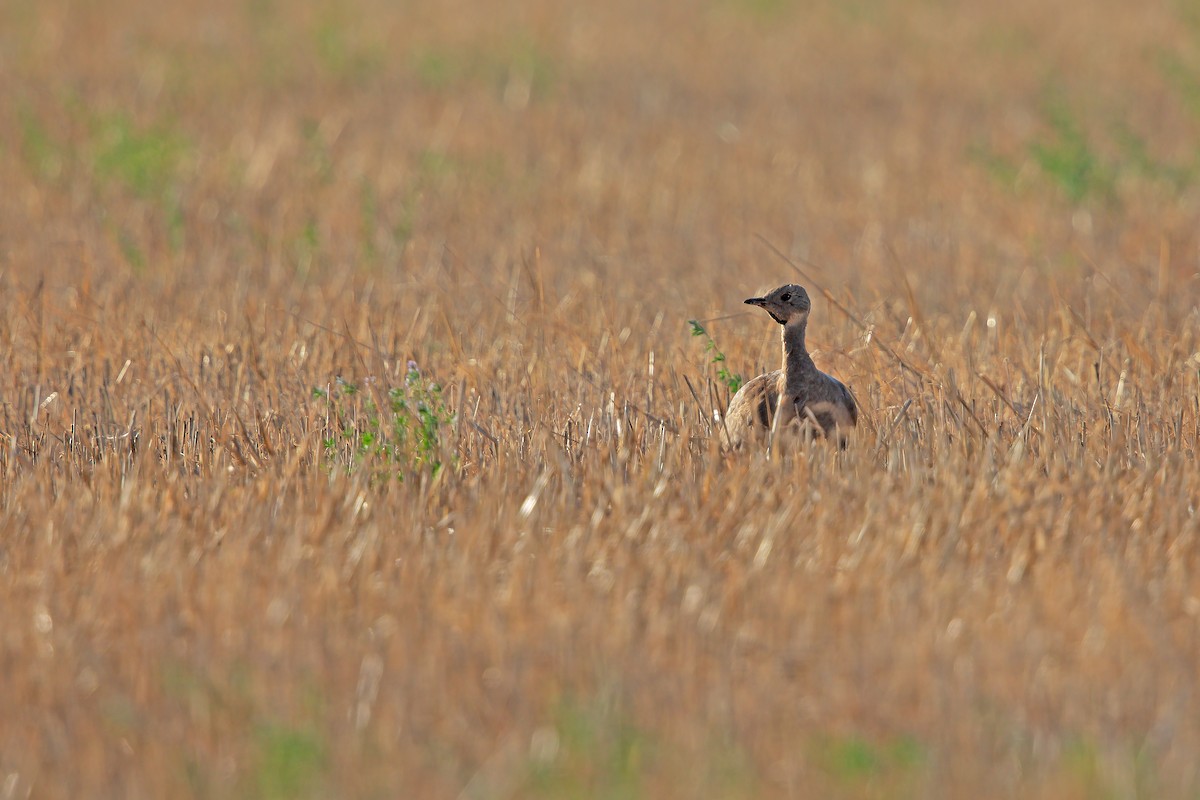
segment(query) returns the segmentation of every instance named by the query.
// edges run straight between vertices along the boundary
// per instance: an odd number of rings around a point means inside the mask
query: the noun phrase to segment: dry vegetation
[[[673,2],[184,2],[9,0],[0,18],[0,798],[157,797],[1195,797],[1200,790],[1199,314],[1200,16],[1187,2],[986,3],[681,0]],[[722,456],[711,420],[729,393],[719,368],[747,377],[775,365],[777,328],[740,299],[792,279],[810,286],[817,362],[853,386],[866,417],[849,448]],[[692,336],[687,320],[700,319],[716,344]]]

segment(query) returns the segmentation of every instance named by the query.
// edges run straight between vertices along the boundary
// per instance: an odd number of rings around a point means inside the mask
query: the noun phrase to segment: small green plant
[[[926,749],[914,738],[905,736],[881,742],[874,742],[854,735],[845,737],[822,737],[815,742],[812,754],[815,762],[821,770],[844,786],[869,783],[888,788],[894,796],[909,796],[913,781],[925,761]]]
[[[1123,120],[1114,121],[1109,127],[1107,141],[1111,155],[1107,159],[1102,157],[1063,101],[1053,101],[1044,108],[1044,118],[1053,135],[1028,144],[1025,151],[1046,178],[1058,185],[1071,202],[1078,203],[1090,197],[1112,197],[1117,191],[1119,178],[1134,178],[1154,183],[1177,194],[1195,183],[1198,164],[1165,161],[1154,156],[1147,141]],[[978,143],[967,149],[967,157],[989,174],[996,182],[1010,189],[1017,189],[1021,170],[1017,160],[999,153],[986,144]]]
[[[167,244],[177,253],[184,248],[186,228],[184,214],[180,199],[179,184],[183,177],[183,168],[189,147],[183,137],[165,125],[138,126],[123,112],[97,116],[89,115],[94,137],[90,149],[92,168],[97,179],[102,183],[120,187],[158,208],[153,220],[165,236]],[[150,262],[147,244],[131,231],[114,223],[114,232],[125,260],[136,273],[144,270]]]
[[[744,378],[739,374],[732,373],[727,367],[725,354],[718,348],[715,341],[699,321],[694,319],[687,321],[691,327],[691,334],[696,337],[703,337],[705,341],[705,352],[711,354],[710,362],[718,367],[717,372],[718,379],[727,386],[731,393],[736,393],[745,382]]]
[[[326,758],[324,745],[315,733],[276,725],[262,727],[258,734],[260,755],[257,773],[259,796],[265,798],[295,798],[307,796],[314,792],[319,777],[325,768]]]
[[[148,198],[164,197],[176,177],[186,149],[184,142],[175,133],[162,128],[138,130],[125,115],[115,115],[100,121],[98,148],[95,160],[96,173],[102,177],[115,179],[140,196]]]
[[[1070,200],[1077,203],[1090,195],[1106,195],[1111,193],[1113,182],[1112,171],[1092,148],[1082,128],[1065,103],[1061,101],[1055,101],[1048,104],[1045,112],[1046,120],[1054,134],[1052,142],[1032,142],[1029,153],[1045,174],[1060,186]]]
[[[403,385],[390,388],[381,397],[382,408],[375,400],[376,394],[339,379],[334,389],[313,388],[313,398],[330,403],[337,428],[321,440],[330,463],[340,461],[348,473],[363,468],[371,470],[380,477],[394,477],[399,480],[423,470],[434,476],[443,468],[443,438],[446,428],[453,420],[453,414],[445,403],[439,384],[424,382],[415,362],[410,362]]]

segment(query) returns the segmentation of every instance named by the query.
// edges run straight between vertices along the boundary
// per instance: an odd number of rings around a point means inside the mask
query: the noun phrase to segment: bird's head
[[[811,307],[811,301],[805,289],[799,285],[788,284],[774,290],[764,296],[746,299],[745,303],[763,308],[777,322],[782,325],[806,321]]]

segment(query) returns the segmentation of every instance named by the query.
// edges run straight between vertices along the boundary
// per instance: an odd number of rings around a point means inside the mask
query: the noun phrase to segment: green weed
[[[915,774],[926,760],[925,748],[915,739],[905,736],[881,743],[875,743],[858,736],[848,737],[822,738],[816,742],[813,753],[814,762],[824,772],[845,788],[859,787],[863,785],[887,789],[887,796],[913,796],[916,789]]]
[[[143,198],[164,197],[177,176],[180,165],[187,148],[180,136],[164,128],[137,130],[126,116],[119,114],[100,120],[97,149],[94,164],[97,175],[103,179],[116,180]]]
[[[1072,114],[1060,103],[1053,103],[1046,112],[1046,120],[1053,134],[1051,139],[1029,143],[1026,153],[1074,204],[1090,197],[1105,197],[1115,195],[1118,176],[1143,179],[1162,185],[1177,194],[1195,182],[1198,165],[1173,163],[1155,158],[1146,141],[1121,119],[1111,124],[1108,142],[1114,146],[1117,156],[1106,160],[1099,155]],[[985,144],[977,144],[968,149],[967,157],[986,172],[995,182],[1010,189],[1017,189],[1020,166],[1015,160],[997,152]]]
[[[703,337],[705,341],[705,352],[711,354],[710,363],[717,365],[717,377],[728,388],[731,393],[736,393],[745,382],[743,376],[733,373],[728,369],[725,355],[717,346],[715,341],[699,321],[693,319],[687,321],[691,327],[691,334],[696,337]]]
[[[1060,187],[1072,202],[1077,203],[1091,195],[1111,195],[1113,184],[1112,171],[1092,148],[1082,128],[1067,105],[1059,100],[1052,100],[1045,109],[1046,121],[1052,132],[1052,140],[1035,142],[1030,145],[1029,154],[1047,176]]]
[[[444,466],[444,437],[455,416],[444,401],[442,390],[438,384],[424,381],[416,365],[411,362],[403,384],[383,392],[380,404],[375,401],[376,393],[363,391],[356,385],[339,380],[333,390],[313,388],[313,398],[327,401],[336,427],[322,439],[328,461],[350,472],[360,469],[369,469],[375,477],[403,480],[421,472],[436,476]]]
[[[258,731],[259,755],[256,777],[258,796],[270,800],[293,800],[300,797],[314,795],[319,778],[325,768],[326,757],[324,745],[316,733],[277,725],[267,725]]]
[[[99,186],[114,185],[156,207],[151,220],[174,252],[181,252],[185,245],[186,225],[178,187],[189,147],[184,138],[167,126],[138,127],[123,112],[97,116],[84,106],[73,108],[69,102],[68,107],[84,119],[91,129],[91,140],[87,150],[92,170]],[[38,125],[31,122],[26,129],[26,141],[31,158],[41,166],[40,171],[47,175],[61,168],[62,153],[46,140]],[[114,216],[110,229],[127,264],[136,271],[143,271],[148,264],[147,243],[129,229],[118,224]]]
[[[1108,786],[1102,771],[1102,764],[1104,760],[1090,742],[1084,739],[1077,739],[1068,743],[1063,753],[1062,766],[1085,796],[1093,798],[1111,798],[1117,794]]]

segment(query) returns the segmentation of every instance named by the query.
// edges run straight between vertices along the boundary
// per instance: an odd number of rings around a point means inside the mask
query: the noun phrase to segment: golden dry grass
[[[1200,465],[1199,239],[1200,25],[1189,3],[971,3],[751,0],[611,4],[310,2],[108,3],[14,0],[0,9],[0,586],[0,797],[1194,797],[1200,789]],[[849,448],[721,456],[712,418],[729,393],[687,319],[702,318],[733,371],[747,377],[775,365],[777,328],[740,299],[792,279],[810,286],[817,363],[853,386],[865,418]],[[770,246],[802,264],[803,279]]]

